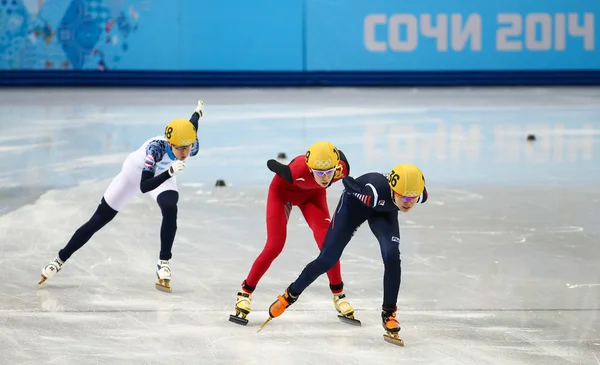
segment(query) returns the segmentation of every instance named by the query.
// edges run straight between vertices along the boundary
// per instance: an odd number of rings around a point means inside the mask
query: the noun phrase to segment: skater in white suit
[[[156,271],[158,279],[156,289],[170,292],[171,271],[170,266],[171,252],[177,228],[177,205],[179,197],[175,176],[185,170],[185,161],[190,156],[195,156],[199,150],[197,136],[198,122],[204,115],[204,102],[199,100],[198,105],[190,119],[175,119],[168,123],[163,136],[159,136],[149,139],[138,149],[130,154],[123,163],[121,172],[115,177],[105,192],[98,207],[90,219],[75,232],[65,247],[60,250],[56,258],[42,269],[39,285],[58,272],[69,258],[89,241],[91,237],[113,219],[117,214],[135,195],[148,193],[157,203],[161,210],[162,220],[160,235],[161,246]]]

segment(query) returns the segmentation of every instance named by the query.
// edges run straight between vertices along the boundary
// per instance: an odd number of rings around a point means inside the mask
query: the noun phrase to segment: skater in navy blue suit
[[[397,301],[401,278],[401,264],[399,246],[400,240],[398,218],[398,211],[408,212],[418,203],[424,203],[428,197],[423,174],[416,166],[408,164],[397,165],[388,175],[377,173],[367,173],[357,178],[347,177],[342,180],[345,188],[331,221],[322,250],[317,258],[306,266],[300,275],[269,308],[269,318],[266,322],[281,315],[289,305],[293,304],[304,290],[321,275],[325,273],[338,262],[345,248],[360,225],[367,221],[371,230],[379,242],[384,266],[384,293],[382,309],[382,323],[386,332],[384,339],[403,346],[402,340],[398,336],[401,327],[396,319]],[[354,319],[355,324],[361,323]],[[352,320],[353,314],[348,316]]]

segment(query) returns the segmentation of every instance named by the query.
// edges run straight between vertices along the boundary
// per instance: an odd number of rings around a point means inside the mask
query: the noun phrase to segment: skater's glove
[[[205,111],[204,102],[201,100],[198,101],[198,106],[196,107],[195,112],[198,113],[200,118],[204,117]]]
[[[173,176],[182,172],[185,168],[185,162],[180,160],[177,160],[170,166],[168,171],[170,176]]]

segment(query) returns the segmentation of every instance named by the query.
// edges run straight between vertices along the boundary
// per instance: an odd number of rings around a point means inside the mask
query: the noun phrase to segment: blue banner
[[[0,0],[0,70],[99,70],[222,71],[301,71],[303,66],[303,0],[286,0],[284,4],[277,0],[257,0],[250,2],[242,0],[217,1],[200,0]]]
[[[484,2],[479,0],[410,2],[406,0],[258,0],[250,2],[245,0],[214,1],[210,0],[1,0],[0,5],[0,70],[106,71],[223,72],[290,72],[294,73],[341,71],[429,72],[518,71],[600,71],[600,1],[584,0],[495,0]],[[292,77],[283,73],[278,79],[285,81]],[[32,74],[27,83],[38,78]]]
[[[600,27],[597,23],[600,16],[600,1],[568,0],[507,0],[497,1],[463,0],[459,2],[432,0],[424,2],[400,0],[307,0],[306,25],[306,49],[307,71],[407,71],[492,70],[600,70]]]

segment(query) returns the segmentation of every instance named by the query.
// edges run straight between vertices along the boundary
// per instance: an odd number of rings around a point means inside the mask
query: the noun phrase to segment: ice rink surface
[[[407,364],[418,365],[485,364],[600,364],[600,88],[381,89],[124,89],[0,89],[0,148],[4,166],[0,175],[0,365],[82,364]],[[415,163],[424,170],[431,199],[400,218],[403,279],[398,303],[404,348],[383,342],[380,314],[383,267],[377,242],[366,225],[360,228],[341,258],[346,293],[364,326],[356,327],[338,322],[325,275],[317,280],[288,311],[257,334],[258,327],[266,319],[268,306],[319,252],[310,231],[296,208],[291,213],[286,247],[259,284],[247,328],[228,322],[239,287],[265,242],[265,198],[271,175],[265,161],[281,152],[295,157],[317,140],[330,140],[347,154],[353,176],[372,171],[386,172],[399,163]],[[40,271],[94,211],[111,178],[119,172],[124,158],[150,137],[161,134],[169,119],[190,116],[198,99],[205,99],[207,114],[199,129],[200,151],[178,179],[180,186],[178,231],[173,252],[173,293],[155,291],[155,267],[159,249],[160,210],[149,196],[140,195],[63,266],[63,270],[38,288]],[[342,192],[338,183],[327,192],[331,210]],[[214,188],[216,179],[226,179],[227,188]],[[536,134],[536,142],[526,142],[527,134]]]

